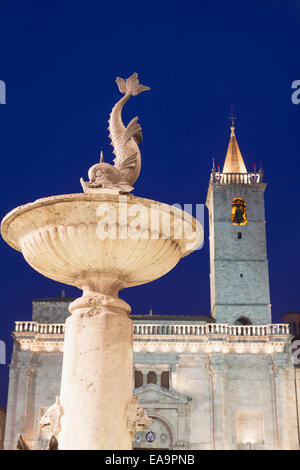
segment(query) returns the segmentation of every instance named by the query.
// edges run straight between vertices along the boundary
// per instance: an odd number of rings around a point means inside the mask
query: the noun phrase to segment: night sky
[[[248,172],[262,163],[266,182],[266,215],[271,297],[274,322],[280,321],[281,314],[289,310],[292,302],[295,310],[299,309],[299,240],[300,106],[292,103],[292,81],[299,79],[300,2],[287,0],[217,1],[105,1],[26,1],[0,0],[1,30],[0,80],[6,81],[8,104],[0,106],[0,139],[1,179],[0,218],[17,206],[45,196],[81,192],[80,177],[87,179],[88,168],[97,161],[102,148],[105,160],[111,162],[113,148],[109,145],[107,122],[112,107],[120,96],[115,80],[116,76],[125,78],[137,71],[142,83],[151,87],[151,92],[143,93],[129,102],[123,115],[125,122],[138,114],[143,129],[144,141],[141,145],[142,169],[133,194],[168,203],[205,203],[213,156],[222,168],[230,135],[230,104],[234,105],[237,138]],[[154,314],[210,314],[208,231],[206,211],[204,247],[181,261],[175,269],[157,281],[120,292],[122,297],[131,304],[133,313],[147,314],[151,303]],[[31,301],[36,298],[60,296],[63,288],[68,296],[80,296],[80,291],[45,278],[30,267],[19,253],[0,239],[1,270],[0,339],[7,343],[7,362],[10,362],[14,321],[31,319]],[[6,406],[8,366],[0,364],[0,405]]]

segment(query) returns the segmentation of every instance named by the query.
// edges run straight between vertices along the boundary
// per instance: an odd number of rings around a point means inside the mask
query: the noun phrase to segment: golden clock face
[[[235,225],[246,225],[248,221],[247,222],[246,211],[246,204],[244,199],[239,197],[237,197],[233,199],[232,204],[232,224]]]

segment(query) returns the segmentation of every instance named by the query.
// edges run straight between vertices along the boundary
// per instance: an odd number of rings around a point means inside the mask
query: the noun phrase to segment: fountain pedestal
[[[92,287],[93,291],[84,291],[83,296],[73,302],[70,306],[71,315],[66,322],[66,327],[60,400],[63,408],[62,426],[59,438],[60,449],[132,449],[130,432],[128,428],[126,410],[132,395],[132,353],[133,345],[132,322],[128,315],[131,309],[127,303],[117,297],[118,290],[124,286],[124,282],[118,276],[108,275],[100,275]]]

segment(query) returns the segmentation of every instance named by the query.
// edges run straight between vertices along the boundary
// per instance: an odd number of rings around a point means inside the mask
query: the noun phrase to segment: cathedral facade
[[[299,370],[294,364],[289,323],[272,324],[266,240],[263,171],[248,173],[232,125],[229,144],[223,170],[213,167],[210,178],[206,205],[209,209],[211,316],[133,315],[134,349],[133,391],[153,422],[145,432],[137,432],[132,447],[143,449],[299,449],[299,407],[300,379]],[[39,427],[38,420],[59,395],[64,341],[64,325],[71,299],[63,297],[53,299],[42,299],[33,301],[32,321],[17,322],[13,334],[14,346],[10,370],[4,449],[14,449],[20,433],[31,449],[42,449],[47,447],[49,435]]]

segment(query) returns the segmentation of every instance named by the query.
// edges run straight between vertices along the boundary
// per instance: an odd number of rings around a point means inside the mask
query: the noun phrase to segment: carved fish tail
[[[150,90],[150,88],[139,83],[138,75],[139,74],[135,73],[134,74],[125,80],[119,77],[117,77],[116,81],[118,85],[119,89],[120,92],[126,95],[130,95],[135,96],[144,91]]]

